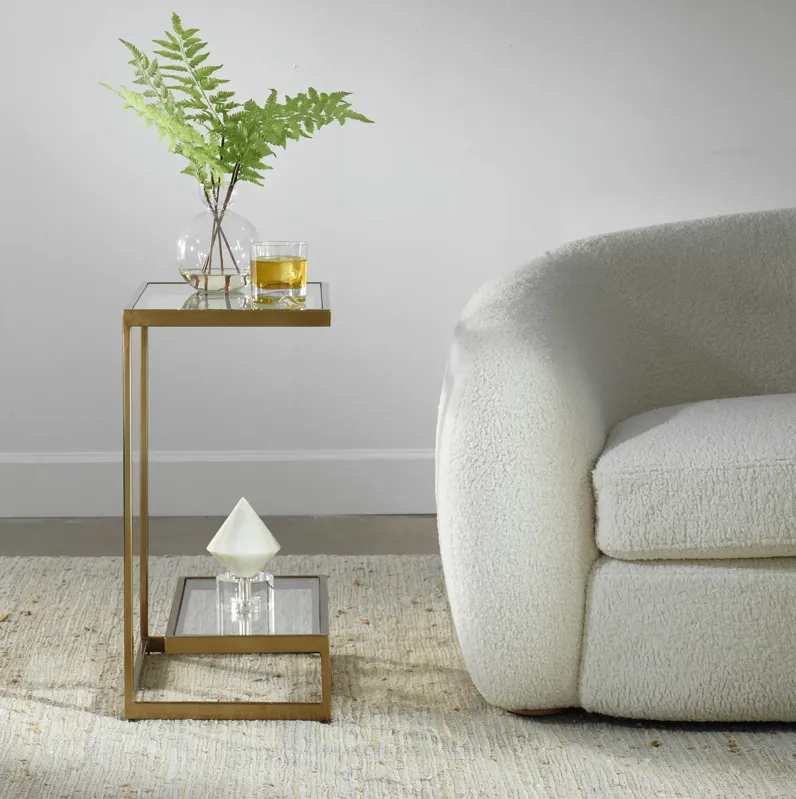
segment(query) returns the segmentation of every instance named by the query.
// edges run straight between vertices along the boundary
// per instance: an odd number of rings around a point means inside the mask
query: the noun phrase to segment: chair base
[[[563,712],[564,708],[547,708],[545,709],[507,709],[508,712],[515,715],[528,716],[544,716],[557,714]]]

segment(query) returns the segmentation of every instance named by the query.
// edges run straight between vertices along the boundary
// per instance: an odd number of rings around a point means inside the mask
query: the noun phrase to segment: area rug
[[[274,564],[278,574],[319,573],[329,574],[335,720],[330,725],[313,722],[127,722],[121,719],[121,562],[115,558],[0,558],[0,794],[5,799],[122,799],[129,797],[204,799],[391,797],[512,797],[553,799],[644,797],[789,798],[796,796],[796,725],[702,725],[641,723],[596,717],[577,711],[542,719],[519,718],[485,705],[469,681],[458,650],[438,557],[281,557]],[[178,575],[213,573],[209,558],[152,558],[153,622],[163,624]],[[192,690],[210,694],[235,682],[234,666],[194,672]],[[274,668],[263,673],[275,686],[285,676]]]

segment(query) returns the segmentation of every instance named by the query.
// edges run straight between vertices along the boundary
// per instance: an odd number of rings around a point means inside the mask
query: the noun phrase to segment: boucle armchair
[[[688,720],[796,720],[796,394],[796,326],[796,210],[728,216],[600,236],[570,244],[481,289],[469,303],[456,330],[444,381],[437,431],[437,493],[440,545],[450,604],[466,667],[486,701],[514,712],[540,713],[573,706],[617,716]]]

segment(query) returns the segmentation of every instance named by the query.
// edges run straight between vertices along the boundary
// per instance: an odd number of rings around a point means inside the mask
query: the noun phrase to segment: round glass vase
[[[236,188],[228,183],[217,183],[206,187],[200,185],[200,196],[204,209],[185,225],[177,241],[177,266],[181,277],[198,292],[210,294],[226,294],[246,288],[250,280],[250,249],[252,241],[257,240],[257,233],[253,225],[247,219],[231,210],[236,196]]]

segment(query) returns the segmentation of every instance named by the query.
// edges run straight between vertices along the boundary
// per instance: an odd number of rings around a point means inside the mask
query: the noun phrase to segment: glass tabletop
[[[135,310],[262,310],[266,312],[274,309],[267,306],[262,308],[254,307],[248,290],[226,293],[200,294],[186,283],[161,283],[151,282],[146,284],[143,290],[130,307]],[[322,286],[322,283],[308,283],[305,309],[324,309]],[[295,310],[291,308],[284,309],[280,308],[275,310]]]
[[[316,282],[307,284],[307,294],[305,303],[298,305],[277,306],[259,305],[253,302],[248,290],[237,292],[204,294],[197,292],[185,282],[149,282],[140,287],[124,311],[125,322],[131,326],[328,326],[331,322],[331,314],[328,284]]]
[[[265,635],[328,635],[328,616],[325,578],[311,576],[307,577],[274,577],[273,600],[269,607],[243,618],[220,608],[217,599],[216,578],[198,577],[185,578],[182,587],[177,593],[167,636]]]

